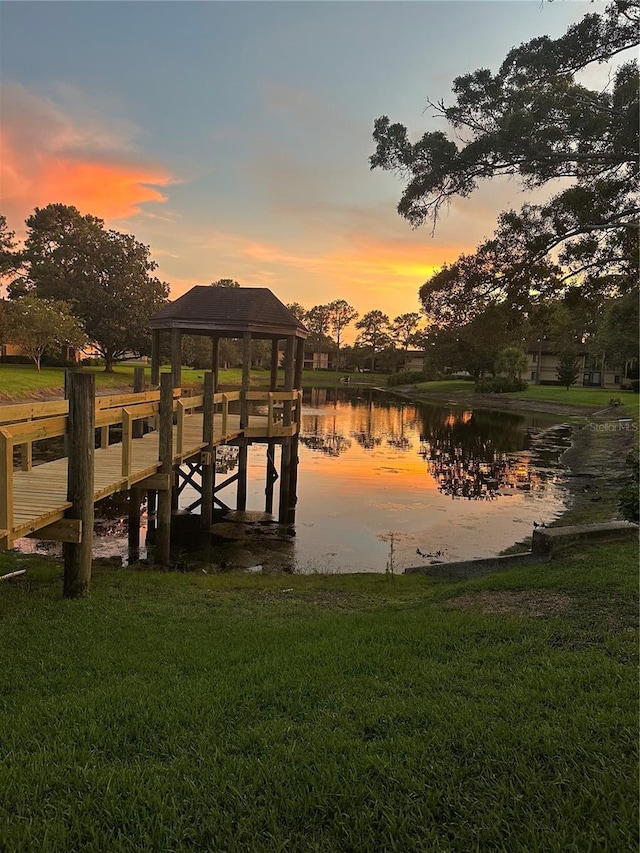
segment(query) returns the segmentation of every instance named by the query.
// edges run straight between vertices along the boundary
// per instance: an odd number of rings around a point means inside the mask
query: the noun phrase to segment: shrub
[[[402,370],[388,376],[387,383],[389,386],[393,386],[415,384],[426,380],[426,375],[421,371],[416,371]]]
[[[18,355],[6,355],[1,358],[2,363],[9,364],[32,364],[32,360],[28,356]]]
[[[477,380],[475,386],[475,391],[479,393],[508,393],[518,391],[523,391],[527,389],[528,385],[526,381],[518,379],[511,379],[505,376],[497,376],[492,378],[485,378]]]

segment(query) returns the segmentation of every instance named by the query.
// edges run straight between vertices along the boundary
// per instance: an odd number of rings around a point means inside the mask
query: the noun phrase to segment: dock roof
[[[289,309],[267,288],[237,287],[218,287],[206,285],[198,285],[153,315],[150,320],[151,330],[163,330],[178,329],[186,334],[218,335],[222,337],[235,337],[249,331],[254,338],[275,339],[293,336],[303,338],[308,337],[308,331]]]

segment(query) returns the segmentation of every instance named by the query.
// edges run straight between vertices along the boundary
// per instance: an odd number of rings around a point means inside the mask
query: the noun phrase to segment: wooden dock
[[[0,406],[0,550],[10,549],[17,538],[26,536],[75,543],[82,541],[82,522],[68,516],[73,504],[68,498],[68,456],[37,464],[33,463],[33,445],[44,440],[67,436],[69,403],[61,400],[47,403]],[[199,461],[209,448],[229,443],[282,440],[296,435],[298,429],[300,391],[271,392],[259,391],[218,393],[213,396],[211,442],[205,434],[204,395],[182,396],[180,389],[174,389],[171,467],[176,468],[187,462]],[[158,422],[160,415],[160,391],[95,398],[95,443],[93,497],[94,502],[118,492],[134,488],[161,491],[170,487],[167,473],[161,473]],[[241,406],[246,407],[246,426],[241,428]],[[20,448],[19,461],[15,451]]]

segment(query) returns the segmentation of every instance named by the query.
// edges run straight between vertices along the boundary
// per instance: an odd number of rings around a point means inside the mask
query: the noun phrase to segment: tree
[[[15,239],[15,233],[9,230],[6,217],[0,213],[0,277],[4,276],[14,271],[19,267],[20,261],[20,256]]]
[[[307,313],[306,309],[299,303],[294,302],[292,303],[287,303],[286,307],[296,318],[300,322],[304,324]]]
[[[36,211],[27,221],[28,232],[23,253],[25,274],[9,286],[10,298],[30,293],[45,298],[60,298],[72,304],[74,314],[82,320],[88,336],[104,360],[106,372],[112,372],[114,363],[129,351],[139,354],[148,353],[150,349],[149,317],[166,303],[169,292],[168,284],[151,275],[158,266],[150,257],[149,247],[137,241],[133,236],[105,229],[103,221],[90,215],[82,215],[75,207],[58,204],[52,204]]]
[[[395,317],[391,326],[392,336],[401,343],[404,354],[404,366],[407,367],[407,355],[409,345],[413,342],[421,320],[421,315],[416,312],[408,312]]]
[[[375,354],[390,344],[389,327],[389,317],[380,310],[373,310],[366,313],[355,325],[361,331],[356,340],[356,346],[364,347],[370,350],[371,366],[373,372],[375,365]]]
[[[351,305],[341,298],[340,300],[335,300],[328,305],[329,313],[329,325],[336,339],[336,361],[335,370],[339,371],[341,339],[344,329],[352,322],[358,318],[359,314]]]
[[[235,280],[227,278],[223,278],[211,283],[210,287],[231,288],[239,288],[240,284]]]
[[[506,375],[510,382],[515,383],[520,380],[521,374],[528,368],[528,361],[526,353],[521,349],[517,347],[506,347],[498,353],[495,365],[496,374],[497,373]]]
[[[638,347],[639,309],[640,294],[637,287],[627,294],[617,299],[610,300],[605,306],[595,337],[595,343],[598,351],[602,353],[609,364],[623,371],[628,363],[638,362]]]
[[[579,362],[573,350],[564,350],[559,355],[558,364],[556,370],[556,374],[559,382],[569,390],[569,387],[574,384],[578,377],[580,368]]]
[[[453,89],[456,99],[452,106],[428,101],[438,116],[449,122],[460,144],[439,131],[427,133],[417,143],[410,144],[406,128],[382,115],[373,126],[376,151],[370,159],[371,167],[392,170],[404,177],[407,184],[397,210],[415,226],[431,220],[434,230],[442,209],[453,197],[468,197],[481,181],[503,175],[518,176],[526,188],[540,188],[560,178],[566,186],[543,204],[526,204],[520,212],[508,211],[501,215],[495,237],[481,245],[474,256],[466,256],[428,281],[421,296],[428,315],[432,309],[441,322],[460,322],[455,314],[466,307],[466,321],[490,301],[505,301],[526,306],[534,289],[539,299],[562,292],[573,284],[583,289],[614,294],[627,292],[638,280],[638,257],[635,234],[638,206],[636,187],[638,170],[638,69],[636,60],[620,64],[608,87],[598,92],[577,83],[576,75],[638,44],[639,0],[614,0],[602,14],[589,13],[557,40],[543,36],[511,50],[495,76],[485,68],[455,79]]]
[[[7,305],[8,311],[8,328],[12,342],[20,346],[34,362],[40,372],[42,356],[46,353],[53,354],[63,346],[80,347],[86,343],[86,336],[80,322],[71,312],[71,307],[68,302],[39,298],[33,295],[27,295]]]
[[[305,315],[305,324],[309,331],[311,339],[309,342],[315,345],[317,356],[317,366],[320,366],[320,354],[323,346],[329,343],[327,335],[330,325],[330,309],[328,304],[313,306]]]

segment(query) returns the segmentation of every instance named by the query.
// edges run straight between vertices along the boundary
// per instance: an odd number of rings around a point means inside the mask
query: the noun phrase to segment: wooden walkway
[[[67,457],[36,465],[32,463],[32,447],[35,442],[65,435],[67,427],[67,405],[63,400],[52,403],[0,407],[0,550],[10,549],[17,538],[34,534],[37,538],[73,541],[77,525],[65,520],[65,513],[72,505],[67,499]],[[160,466],[158,432],[154,429],[136,438],[136,423],[153,421],[159,412],[159,392],[96,398],[96,427],[100,433],[94,467],[94,502],[134,486],[150,489],[158,488]],[[240,400],[240,392],[214,395],[213,446],[242,438],[265,441],[294,435],[297,431],[299,394],[295,392],[249,392],[246,397],[250,403],[258,403],[264,413],[250,414],[247,427],[240,429],[240,415],[229,412],[229,405]],[[202,395],[174,399],[176,424],[173,429],[173,467],[198,458],[207,444],[203,435]],[[283,425],[282,411],[284,405],[290,405],[295,414],[290,425]],[[110,427],[120,426],[121,438],[113,444]],[[18,446],[21,451],[21,467],[15,471],[14,450]]]

